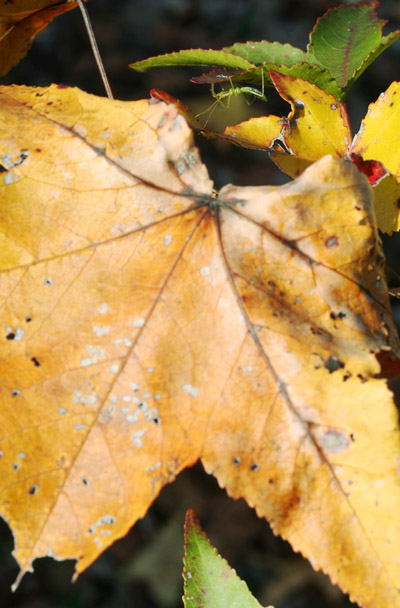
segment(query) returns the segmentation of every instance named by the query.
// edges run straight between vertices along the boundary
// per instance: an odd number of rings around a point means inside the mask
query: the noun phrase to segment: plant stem
[[[93,53],[101,76],[107,95],[111,99],[113,99],[113,95],[105,70],[98,47],[94,33],[91,24],[88,12],[82,0],[77,0],[87,31],[90,41]]]

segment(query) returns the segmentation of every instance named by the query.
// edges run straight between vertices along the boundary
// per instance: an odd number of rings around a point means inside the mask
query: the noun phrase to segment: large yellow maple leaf
[[[233,498],[242,497],[278,532],[364,607],[399,607],[400,558],[400,447],[397,410],[384,380],[376,378],[380,371],[376,353],[399,349],[385,286],[382,257],[367,180],[356,168],[327,155],[291,183],[279,188],[226,186],[217,195],[193,145],[192,133],[175,107],[152,101],[122,102],[100,99],[77,90],[53,86],[46,90],[4,86],[0,91],[1,224],[0,325],[0,512],[12,528],[21,575],[31,568],[34,557],[76,558],[79,573],[144,514],[163,486],[199,459]]]

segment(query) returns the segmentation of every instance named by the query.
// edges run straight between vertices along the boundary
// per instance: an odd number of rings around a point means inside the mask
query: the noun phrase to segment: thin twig
[[[389,295],[400,299],[400,287],[396,287],[392,288],[389,288],[388,291]]]
[[[87,31],[90,41],[93,53],[101,76],[107,95],[111,99],[113,99],[113,96],[110,85],[108,81],[104,66],[101,57],[98,47],[91,24],[89,16],[86,8],[82,0],[77,0]]]

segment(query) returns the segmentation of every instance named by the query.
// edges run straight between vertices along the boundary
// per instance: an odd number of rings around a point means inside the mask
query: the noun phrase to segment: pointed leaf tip
[[[183,577],[184,581],[184,593],[183,600],[185,608],[233,608],[237,607],[244,608],[262,608],[250,592],[245,582],[240,579],[235,572],[210,543],[206,535],[202,530],[198,519],[193,509],[188,509],[185,520],[185,549]]]

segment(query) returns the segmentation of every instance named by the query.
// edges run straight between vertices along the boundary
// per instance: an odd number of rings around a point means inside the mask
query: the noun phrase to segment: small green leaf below
[[[183,575],[184,579],[184,594],[183,599],[185,608],[262,608],[250,592],[245,582],[240,579],[236,573],[211,545],[206,535],[202,530],[198,520],[193,510],[189,509],[186,514],[185,527],[185,550]]]
[[[314,28],[310,35],[310,43],[307,50],[310,60],[318,64],[322,68],[329,71],[341,87],[347,91],[353,83],[373,61],[389,46],[400,37],[400,31],[396,31],[382,37],[382,28],[387,22],[378,18],[376,12],[378,2],[373,1],[369,2],[361,2],[350,5],[342,5],[336,8],[328,10],[326,14],[318,19]]]

